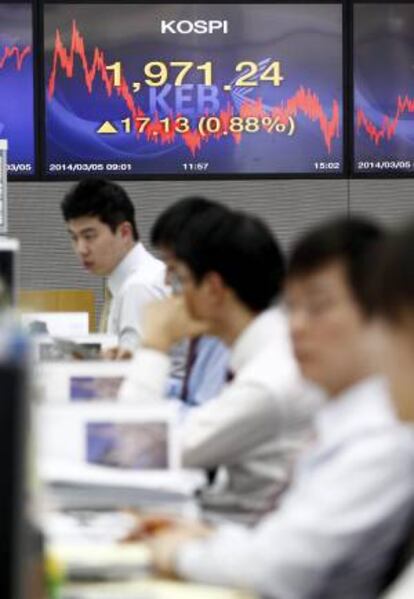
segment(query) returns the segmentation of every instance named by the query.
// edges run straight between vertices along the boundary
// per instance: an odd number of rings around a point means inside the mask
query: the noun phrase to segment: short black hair
[[[133,203],[125,190],[119,185],[111,181],[105,179],[95,178],[85,178],[71,188],[64,198],[61,204],[61,208],[63,216],[66,221],[86,216],[96,217],[103,223],[109,226],[113,233],[122,222],[129,222],[131,226],[133,237],[136,242],[140,239],[135,221],[135,211]]]
[[[389,236],[386,242],[383,246],[378,268],[374,277],[373,294],[373,304],[374,312],[394,324],[401,324],[410,313],[414,317],[414,221],[403,228]]]
[[[287,279],[292,279],[310,275],[329,264],[337,262],[344,266],[346,279],[352,294],[359,307],[366,316],[372,315],[372,272],[375,267],[383,243],[387,236],[384,228],[367,218],[345,216],[328,221],[306,233],[294,246],[291,251],[288,260]]]
[[[151,230],[151,244],[158,248],[173,249],[177,239],[184,229],[188,221],[194,216],[200,216],[201,213],[216,209],[217,203],[200,196],[191,196],[176,202],[168,208],[158,217]],[[226,209],[224,205],[221,205],[222,210]]]
[[[239,211],[234,211],[223,205],[205,198],[185,198],[167,210],[167,217],[163,213],[154,225],[151,239],[163,246],[163,240],[168,238],[168,247],[176,257],[187,265],[196,281],[200,282],[208,272],[216,272],[221,276],[226,285],[232,289],[241,302],[254,312],[259,312],[269,307],[278,296],[282,288],[285,270],[283,257],[277,242],[268,227],[259,219]],[[164,236],[160,231],[161,222],[168,222],[168,235]],[[174,236],[169,234],[174,231]]]

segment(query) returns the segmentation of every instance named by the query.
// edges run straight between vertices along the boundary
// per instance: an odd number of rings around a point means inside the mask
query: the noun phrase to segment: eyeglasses
[[[174,295],[179,295],[183,293],[184,285],[182,280],[175,270],[171,270],[168,274],[168,280],[170,286],[171,286]]]
[[[186,271],[186,269],[178,268],[167,264],[166,282],[172,289],[174,294],[178,295],[183,293],[188,286],[195,283],[194,279],[191,274],[192,273]]]
[[[285,302],[284,307],[288,317],[292,318],[299,313],[305,314],[307,318],[316,319],[323,318],[324,316],[342,305],[344,301],[342,297],[334,297],[322,296],[324,297],[307,298],[300,302]]]

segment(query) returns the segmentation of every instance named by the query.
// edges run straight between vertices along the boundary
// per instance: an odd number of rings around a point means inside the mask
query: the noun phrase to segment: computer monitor
[[[248,3],[74,2],[44,1],[45,175],[54,178],[77,178],[87,174],[117,177],[223,177],[293,175],[341,175],[343,171],[343,67],[342,2],[308,2]]]
[[[0,238],[0,308],[15,305],[17,297],[17,259],[19,247],[18,239]]]
[[[414,41],[412,33],[414,24],[414,4],[410,2],[365,2],[354,3],[353,30],[354,121],[354,173],[359,174],[412,176],[414,169],[414,140],[413,129],[414,95],[413,69]]]
[[[25,178],[35,173],[36,152],[35,147],[34,82],[34,67],[36,61],[33,50],[33,25],[34,6],[31,1],[20,0],[6,1],[0,0],[0,128],[0,137],[8,140],[8,161],[7,170],[11,177]]]
[[[27,532],[27,527],[24,523],[24,512],[26,469],[26,454],[25,441],[27,436],[26,425],[27,421],[26,414],[25,372],[21,365],[10,363],[0,363],[0,470],[1,474],[0,495],[0,585],[2,589],[1,596],[8,599],[23,599],[25,595],[25,578],[27,570],[25,559],[26,542],[24,536]]]

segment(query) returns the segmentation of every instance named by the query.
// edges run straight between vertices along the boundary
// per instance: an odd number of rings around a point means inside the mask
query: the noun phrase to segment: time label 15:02
[[[152,61],[145,64],[143,70],[145,76],[144,83],[150,87],[159,87],[164,85],[169,82],[178,87],[185,84],[188,75],[195,70],[201,73],[202,77],[202,84],[209,86],[214,85],[213,68],[213,64],[210,60],[201,64],[197,64],[191,61],[172,61],[167,63],[160,61]],[[258,87],[260,83],[267,82],[274,86],[280,86],[284,78],[281,72],[281,65],[280,61],[272,61],[261,73],[259,64],[253,61],[245,61],[238,62],[234,71],[241,74],[230,84],[223,85],[223,90],[228,90],[232,87]],[[124,81],[123,70],[121,61],[117,61],[111,65],[107,65],[106,69],[113,72],[113,85],[120,88]],[[133,91],[138,92],[141,87],[141,82],[135,81],[133,84]]]

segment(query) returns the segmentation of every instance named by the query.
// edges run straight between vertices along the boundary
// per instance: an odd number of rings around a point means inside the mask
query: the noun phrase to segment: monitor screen
[[[5,308],[15,304],[17,295],[17,271],[18,269],[17,260],[20,242],[16,239],[4,238],[0,237],[0,311]]]
[[[25,536],[29,534],[28,523],[25,518],[25,507],[27,503],[26,466],[26,441],[28,436],[27,421],[26,373],[19,364],[4,362],[4,355],[0,365],[0,386],[1,390],[0,413],[0,464],[2,475],[2,483],[0,487],[0,550],[2,558],[0,568],[2,597],[10,599],[21,599],[26,596],[26,585],[29,581],[30,560],[40,556],[33,555],[32,551],[34,547],[27,546],[27,542],[33,540]],[[25,552],[30,550],[30,556]]]
[[[150,176],[337,174],[343,174],[343,140],[342,3],[219,4],[103,3],[77,4],[45,2],[44,27],[45,45],[46,175],[68,177],[88,174]]]
[[[0,2],[0,138],[8,139],[8,171],[10,175],[24,176],[34,174],[35,168],[34,100],[32,4],[27,2]]]
[[[382,4],[356,4],[354,10],[354,173],[409,173],[414,171],[414,45],[414,4],[390,2]]]

